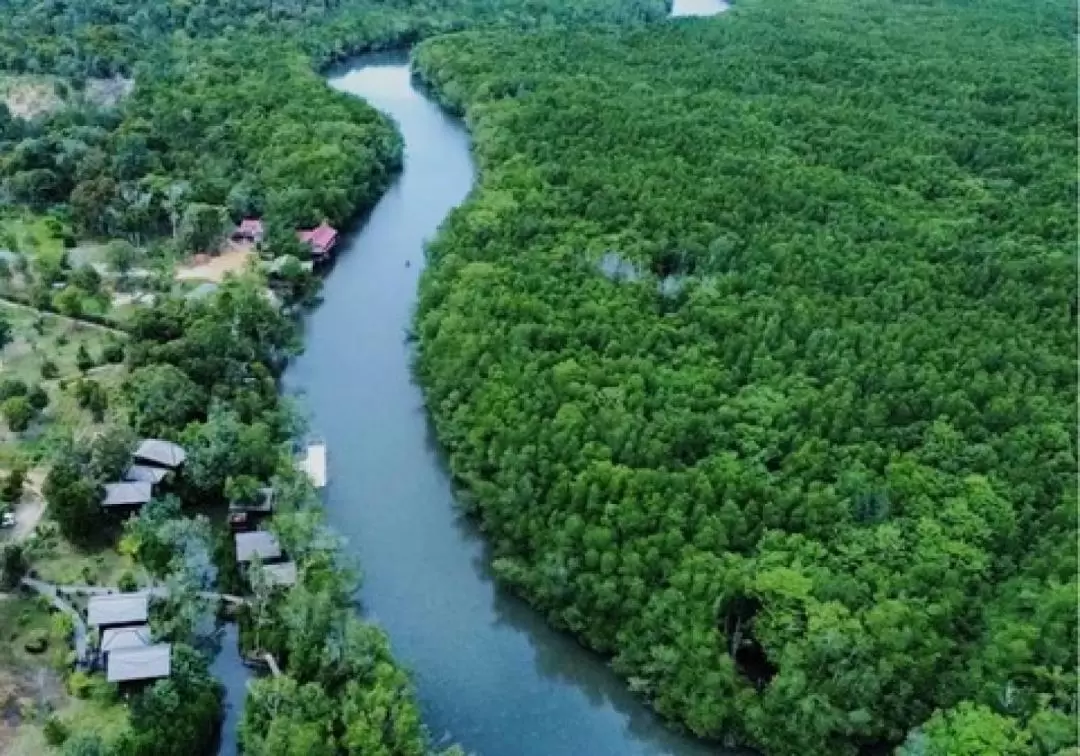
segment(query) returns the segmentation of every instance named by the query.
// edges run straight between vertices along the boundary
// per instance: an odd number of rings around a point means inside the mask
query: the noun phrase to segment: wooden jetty
[[[307,446],[306,453],[298,462],[298,468],[308,475],[316,489],[321,489],[325,487],[327,482],[327,476],[326,461],[327,451],[325,443],[312,443]]]

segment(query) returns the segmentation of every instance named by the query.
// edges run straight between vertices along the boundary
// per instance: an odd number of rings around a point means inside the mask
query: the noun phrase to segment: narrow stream
[[[235,622],[228,622],[221,628],[220,649],[211,662],[211,673],[225,685],[225,709],[218,742],[217,756],[235,756],[239,753],[237,742],[237,732],[247,691],[247,685],[254,675],[252,670],[243,664],[239,648],[239,630]]]
[[[610,671],[604,660],[548,626],[540,615],[496,585],[488,568],[489,555],[478,532],[455,508],[450,483],[430,430],[421,392],[412,379],[406,334],[415,303],[424,247],[448,212],[466,198],[475,178],[466,131],[412,87],[405,54],[368,57],[332,76],[329,83],[338,90],[363,98],[395,120],[407,144],[404,170],[362,227],[343,243],[337,264],[324,283],[324,303],[309,316],[305,351],[284,377],[288,392],[300,395],[313,427],[328,443],[330,483],[325,494],[329,523],[343,535],[365,574],[361,598],[365,616],[388,631],[395,655],[413,673],[425,721],[437,741],[453,739],[478,756],[623,756],[716,754],[719,749],[673,733]],[[701,12],[705,1],[722,10],[719,0],[683,0]]]

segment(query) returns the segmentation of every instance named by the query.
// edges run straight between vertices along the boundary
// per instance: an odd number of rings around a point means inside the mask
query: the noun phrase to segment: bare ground
[[[218,255],[196,264],[179,267],[175,275],[176,280],[195,280],[219,283],[230,273],[239,273],[243,271],[254,254],[250,246],[230,243],[227,249]]]

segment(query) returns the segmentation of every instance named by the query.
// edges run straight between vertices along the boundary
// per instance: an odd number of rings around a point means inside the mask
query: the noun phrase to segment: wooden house
[[[327,262],[331,259],[338,240],[338,231],[325,222],[313,229],[299,230],[298,235],[299,240],[310,247],[312,260],[317,263]]]

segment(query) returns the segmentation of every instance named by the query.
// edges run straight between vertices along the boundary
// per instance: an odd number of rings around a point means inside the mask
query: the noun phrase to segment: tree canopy
[[[482,183],[432,243],[418,311],[419,372],[455,477],[495,546],[496,572],[552,619],[600,651],[662,712],[707,737],[735,736],[770,753],[839,754],[867,744],[900,744],[918,726],[931,754],[957,739],[1019,747],[1076,713],[1076,82],[1068,7],[1001,0],[978,4],[819,0],[798,4],[753,0],[715,21],[682,20],[641,31],[475,32],[428,40],[416,49],[414,67],[445,105],[466,115],[476,140]]]

